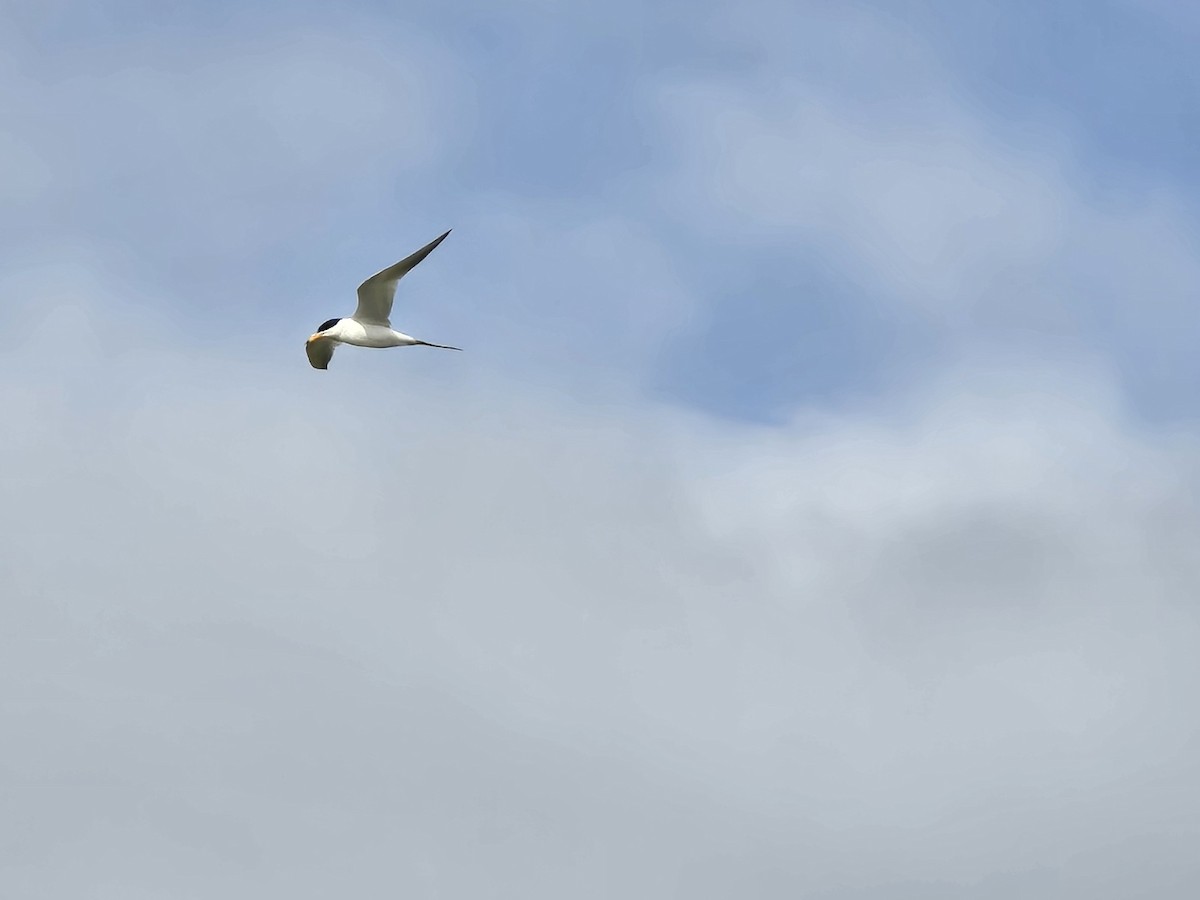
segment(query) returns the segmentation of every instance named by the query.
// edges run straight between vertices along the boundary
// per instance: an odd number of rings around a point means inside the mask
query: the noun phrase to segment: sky
[[[0,896],[19,898],[811,898],[815,900],[1193,897],[1200,891],[1200,655],[1200,402],[1199,64],[1200,12],[1173,0],[603,2],[177,3],[0,0],[0,327],[7,341],[0,396]],[[401,330],[466,352],[340,349],[326,373],[308,367],[302,343],[321,321],[351,312],[356,284],[452,227],[452,235],[400,285],[392,322]]]

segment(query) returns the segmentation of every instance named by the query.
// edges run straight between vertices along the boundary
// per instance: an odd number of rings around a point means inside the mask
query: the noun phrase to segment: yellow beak
[[[306,343],[310,344],[322,338],[321,334],[317,333],[312,335],[308,338]]]

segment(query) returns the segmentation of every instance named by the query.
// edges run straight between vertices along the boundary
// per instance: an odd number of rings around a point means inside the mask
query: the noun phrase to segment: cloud
[[[352,308],[354,284],[450,227],[455,231],[436,263],[405,282],[402,329],[455,344],[535,378],[562,377],[572,364],[581,391],[592,381],[637,379],[657,344],[691,311],[664,241],[633,211],[572,197],[539,200],[503,184],[463,191],[473,171],[462,163],[469,148],[490,146],[491,138],[476,139],[478,92],[469,66],[421,29],[385,26],[361,15],[330,23],[302,14],[271,28],[248,13],[227,28],[193,27],[185,46],[163,38],[160,26],[120,30],[105,44],[44,58],[14,37],[8,97],[18,122],[11,148],[0,146],[16,176],[5,187],[28,204],[4,218],[29,272],[41,264],[44,276],[57,278],[81,256],[138,295],[112,298],[197,333],[199,340],[246,341],[260,351],[279,337],[290,355],[305,329]],[[34,163],[54,176],[37,179]]]
[[[663,208],[704,247],[738,248],[798,281],[797,246],[855,280],[869,305],[932,328],[955,353],[974,354],[982,345],[1069,359],[1090,354],[1112,361],[1137,407],[1153,417],[1187,415],[1193,408],[1194,355],[1178,337],[1198,327],[1192,298],[1200,288],[1195,220],[1169,182],[1147,183],[1141,172],[1091,171],[1079,160],[1083,153],[1046,119],[1007,121],[980,107],[919,37],[897,20],[862,9],[819,12],[801,29],[797,13],[768,3],[733,26],[720,16],[708,25],[714,45],[746,53],[754,62],[703,73],[686,72],[663,79],[653,103],[672,151],[651,182]],[[782,317],[799,292],[776,291]],[[799,51],[780,35],[797,35]]]
[[[663,107],[680,127],[679,146],[690,148],[677,175],[676,194],[683,202],[717,206],[721,215],[695,215],[690,219],[723,236],[750,228],[753,235],[781,229],[868,268],[877,289],[954,324],[970,313],[983,322],[1018,318],[1037,325],[1038,317],[1072,309],[1070,292],[1084,271],[1083,259],[1103,268],[1102,278],[1118,277],[1123,292],[1136,280],[1158,305],[1177,301],[1196,277],[1194,251],[1180,236],[1179,212],[1160,200],[1148,198],[1143,208],[1107,213],[1073,192],[1048,157],[1028,159],[983,136],[970,120],[949,118],[930,123],[871,125],[865,109],[847,113],[845,97],[830,95],[796,80],[764,96],[752,83],[737,87],[727,82],[681,85],[664,94]],[[1103,297],[1116,310],[1128,306],[1129,294]],[[1169,275],[1155,274],[1164,265]]]
[[[1143,196],[1133,208],[1089,196],[1042,136],[1015,143],[965,107],[917,36],[870,12],[815,14],[795,72],[777,56],[795,18],[740,17],[737,31],[697,16],[688,35],[752,57],[741,71],[656,79],[660,164],[596,197],[531,198],[505,184],[456,196],[453,140],[474,128],[471,86],[417,33],[393,55],[368,27],[211,34],[187,49],[126,35],[59,72],[22,57],[18,140],[0,152],[48,166],[53,178],[15,181],[35,216],[4,223],[29,252],[3,275],[1,322],[11,339],[0,399],[11,426],[0,441],[0,702],[9,736],[0,748],[0,886],[17,897],[162,896],[179,888],[231,897],[432,896],[1090,897],[1193,896],[1200,774],[1195,760],[1197,471],[1194,434],[1148,426],[1127,403],[1119,365],[1142,324],[1145,348],[1163,340],[1125,301],[1137,285],[1152,291],[1175,335],[1188,334],[1181,298],[1194,273],[1187,220],[1171,202]],[[756,253],[796,255],[803,239],[870,288],[862,302],[931,319],[959,352],[926,361],[906,384],[853,410],[780,403],[773,428],[710,418],[638,390],[672,332],[705,315],[710,264],[754,265]],[[406,328],[470,348],[469,354],[346,352],[331,373],[312,373],[299,352],[305,329],[331,314],[327,297],[410,248],[394,246],[435,208],[465,222],[439,264],[406,283]],[[1069,333],[1093,314],[1122,339],[1070,353],[985,337],[1026,328]],[[38,105],[53,100],[98,131],[93,153]],[[403,185],[404,207],[378,197],[380,182]],[[885,90],[916,99],[888,119]]]
[[[417,34],[369,34],[353,19],[332,23],[296,21],[272,30],[250,16],[236,29],[192,28],[185,41],[163,22],[118,31],[107,40],[78,46],[50,40],[45,50],[33,38],[52,26],[15,18],[7,40],[8,70],[3,96],[14,129],[17,159],[33,159],[51,178],[22,174],[6,179],[24,200],[25,239],[58,240],[64,231],[111,243],[113,256],[122,248],[144,268],[196,265],[196,260],[230,260],[290,246],[314,224],[332,228],[355,202],[392,201],[397,184],[435,170],[447,151],[470,134],[473,114],[470,88],[456,74],[446,53]]]
[[[14,892],[45,896],[161,889],[179,879],[232,896],[321,896],[332,890],[450,896],[672,895],[873,896],[1127,896],[1133,883],[1167,897],[1194,878],[1189,841],[1200,774],[1194,763],[1194,546],[1200,526],[1192,445],[1133,433],[1091,373],[1063,381],[1027,372],[958,373],[887,416],[799,418],[782,429],[720,426],[664,407],[599,408],[504,380],[446,386],[415,357],[375,355],[335,379],[191,349],[148,328],[137,341],[143,353],[105,362],[104,340],[129,324],[87,313],[93,337],[58,348],[46,331],[19,349],[2,399],[28,426],[2,445],[5,567],[3,702],[13,729],[2,756],[13,812],[6,820],[3,878]]]

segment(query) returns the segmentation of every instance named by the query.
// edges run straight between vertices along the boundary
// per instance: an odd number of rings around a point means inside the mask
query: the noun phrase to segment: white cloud
[[[1171,205],[1137,215],[1096,212],[1054,168],[995,142],[936,91],[916,124],[872,122],[871,78],[849,61],[832,90],[809,73],[760,98],[742,81],[687,83],[671,97],[685,135],[665,216],[483,197],[454,237],[482,277],[433,266],[409,286],[414,321],[435,340],[477,328],[478,354],[346,353],[333,373],[312,373],[285,328],[179,328],[180,296],[156,297],[100,242],[47,241],[37,262],[3,276],[9,376],[0,385],[10,427],[0,441],[0,701],[9,738],[0,744],[0,784],[10,805],[0,827],[0,893],[34,897],[153,896],[191,890],[231,897],[420,896],[1115,897],[1194,895],[1200,769],[1194,761],[1199,513],[1194,438],[1130,427],[1108,371],[975,355],[881,412],[795,416],[781,429],[716,423],[636,398],[619,368],[645,366],[660,339],[695,310],[680,260],[646,223],[680,214],[727,241],[820,239],[877,273],[881,287],[936,316],[972,321],[1041,272],[1049,298],[1105,250],[1098,280],[1113,296],[1156,275],[1169,303],[1193,276],[1187,240],[1171,237]],[[92,155],[27,129],[56,172],[82,168],[47,216],[140,183],[114,244],[176,206],[172,158],[206,246],[251,255],[258,183],[276,220],[319,205],[356,163],[421,172],[470,111],[460,84],[446,125],[432,91],[396,122],[387,82],[426,65],[354,40],[353,66],[337,33],[270,48],[247,40],[158,61],[147,79],[114,64],[105,94],[64,79],[37,85],[88,121],[137,125],[143,112],[177,103],[128,153],[109,135]],[[853,33],[918,88],[938,73],[918,44],[855,22]],[[1014,315],[1029,316],[1045,297],[1029,293]],[[433,320],[419,298],[442,297]],[[414,120],[433,136],[401,133]]]
[[[1152,345],[1165,340],[1164,323],[1195,325],[1192,298],[1200,288],[1195,224],[1165,184],[1150,186],[1119,172],[1107,172],[1099,187],[1083,178],[1076,149],[1047,118],[1003,122],[977,107],[924,44],[900,22],[859,8],[800,12],[766,3],[733,26],[721,17],[709,24],[723,45],[748,48],[756,37],[754,64],[721,74],[683,75],[664,81],[655,102],[673,151],[659,195],[665,207],[679,209],[678,222],[713,240],[751,244],[805,242],[851,270],[883,300],[900,303],[963,338],[1041,332],[1064,338],[1113,334]]]
[[[179,878],[229,896],[323,896],[333,889],[449,896],[722,896],[749,884],[759,896],[891,897],[932,892],[997,896],[1128,896],[1131,874],[1161,897],[1189,883],[1199,774],[1187,748],[1194,739],[1196,539],[1200,536],[1192,446],[1131,434],[1106,395],[1030,373],[962,373],[890,418],[798,420],[785,429],[723,428],[644,405],[603,411],[503,380],[441,389],[414,356],[379,356],[334,378],[191,351],[148,330],[136,340],[144,352],[104,363],[103,339],[128,323],[88,315],[96,336],[57,348],[45,331],[18,350],[1,400],[30,426],[0,447],[6,573],[3,703],[14,729],[0,764],[15,802],[0,881],[36,897],[156,889]],[[378,371],[400,367],[407,378],[380,384]]]
[[[7,37],[8,72],[2,92],[17,152],[36,161],[52,178],[21,176],[27,227],[50,221],[59,231],[70,221],[79,233],[104,234],[112,243],[138,246],[143,256],[187,245],[195,256],[246,254],[289,241],[303,227],[336,214],[354,202],[393,192],[397,181],[435,171],[441,155],[471,134],[473,112],[471,92],[444,51],[415,34],[364,34],[353,20],[322,29],[311,23],[265,32],[250,21],[243,32],[198,33],[183,43],[156,29],[122,34],[103,44],[38,52],[18,30]]]
[[[483,359],[508,359],[513,372],[556,380],[575,370],[574,388],[586,393],[590,384],[637,381],[664,336],[686,319],[693,302],[679,286],[674,259],[634,208],[618,210],[572,199],[538,202],[510,190],[458,192],[460,148],[475,139],[475,89],[462,62],[420,30],[353,17],[323,29],[289,20],[272,33],[251,19],[243,30],[202,33],[184,46],[170,45],[157,32],[127,34],[68,59],[41,59],[19,45],[5,98],[15,110],[14,147],[0,149],[12,163],[40,161],[50,178],[24,174],[9,187],[28,202],[5,223],[48,278],[80,256],[98,259],[110,278],[125,277],[138,297],[118,296],[112,301],[170,319],[206,338],[293,351],[304,330],[352,308],[354,284],[449,227],[455,235],[433,261],[405,284],[398,326],[427,338],[464,346]],[[357,364],[339,356],[339,368]]]

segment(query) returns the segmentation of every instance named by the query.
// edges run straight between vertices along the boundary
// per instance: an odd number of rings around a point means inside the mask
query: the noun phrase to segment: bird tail
[[[461,352],[461,348],[433,343],[420,340],[416,340],[416,345],[433,347],[435,348],[453,350]]]

